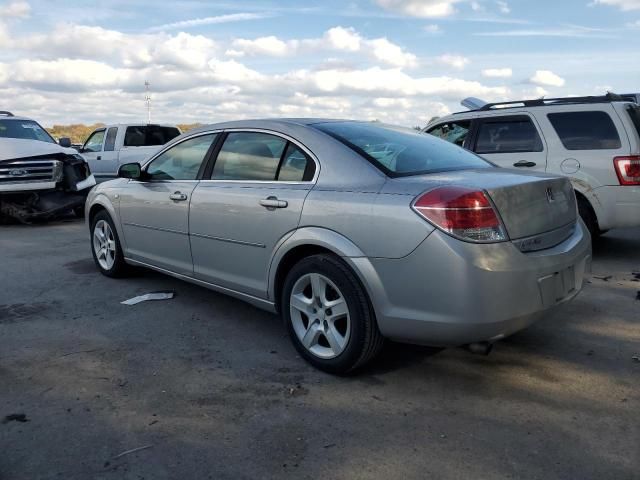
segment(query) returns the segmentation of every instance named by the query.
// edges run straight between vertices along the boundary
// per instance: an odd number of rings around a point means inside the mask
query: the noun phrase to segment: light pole
[[[147,123],[151,125],[151,98],[149,88],[151,83],[145,80],[145,99],[147,106]]]

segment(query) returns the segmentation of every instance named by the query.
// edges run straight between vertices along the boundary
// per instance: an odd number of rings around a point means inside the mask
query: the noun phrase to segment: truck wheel
[[[110,277],[121,277],[126,275],[129,269],[127,264],[125,263],[123,254],[116,229],[111,218],[106,211],[100,211],[91,219],[91,238],[92,252],[95,264],[103,275]]]
[[[381,350],[384,339],[378,328],[374,313],[364,289],[355,275],[342,261],[330,255],[320,254],[303,259],[292,268],[286,278],[282,295],[282,313],[294,345],[302,357],[317,368],[333,374],[346,374],[366,364]]]

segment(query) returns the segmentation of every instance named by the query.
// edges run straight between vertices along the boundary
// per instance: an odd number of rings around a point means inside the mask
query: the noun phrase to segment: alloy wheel
[[[94,225],[93,238],[93,247],[99,266],[105,270],[111,270],[115,262],[116,254],[116,243],[114,234],[109,223],[104,220],[100,220]]]
[[[316,356],[325,359],[331,359],[340,355],[346,347],[351,333],[351,323],[347,302],[337,286],[327,277],[318,273],[310,273],[302,276],[295,282],[290,297],[290,314],[293,328],[302,345],[310,352]]]

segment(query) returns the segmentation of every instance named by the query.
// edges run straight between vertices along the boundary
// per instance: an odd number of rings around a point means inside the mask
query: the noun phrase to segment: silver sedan
[[[472,350],[486,352],[493,343],[545,316],[579,293],[591,253],[590,238],[576,212],[576,197],[568,180],[539,173],[525,174],[497,167],[465,150],[428,135],[376,123],[303,119],[241,121],[212,125],[181,135],[143,164],[122,165],[118,179],[97,185],[87,199],[86,212],[95,262],[101,273],[114,278],[125,274],[131,265],[147,267],[236,297],[282,315],[298,352],[316,367],[334,373],[346,373],[364,365],[378,353],[385,339],[439,346],[470,346]]]

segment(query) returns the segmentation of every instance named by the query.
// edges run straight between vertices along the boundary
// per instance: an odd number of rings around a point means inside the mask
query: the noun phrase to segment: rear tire
[[[126,276],[129,272],[129,267],[125,262],[123,253],[116,229],[112,219],[107,212],[103,210],[97,213],[91,220],[91,248],[94,261],[101,273],[106,276],[114,278]]]
[[[363,366],[376,356],[383,346],[384,338],[378,328],[374,313],[366,293],[360,282],[353,272],[339,258],[326,254],[318,254],[306,258],[298,262],[286,276],[281,299],[282,313],[293,344],[302,357],[315,367],[332,374],[347,374]]]
[[[603,233],[600,229],[598,223],[597,218],[593,209],[587,200],[581,196],[578,196],[577,199],[578,205],[578,209],[580,216],[585,224],[590,233],[593,240],[597,239]]]

